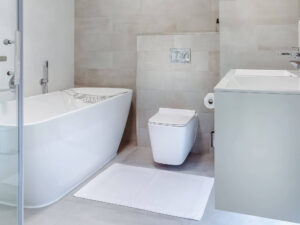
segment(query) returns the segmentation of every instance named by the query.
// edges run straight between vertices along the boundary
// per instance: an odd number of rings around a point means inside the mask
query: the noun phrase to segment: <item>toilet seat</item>
[[[176,109],[164,108],[160,108],[158,113],[149,119],[149,124],[154,125],[168,126],[177,127],[183,127],[187,125],[196,115],[196,111],[194,110]]]

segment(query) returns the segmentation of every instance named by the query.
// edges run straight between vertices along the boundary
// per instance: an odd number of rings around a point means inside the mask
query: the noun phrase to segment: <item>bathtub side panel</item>
[[[132,94],[128,93],[108,101],[102,102],[95,107],[91,107],[44,123],[25,127],[25,141],[24,146],[25,156],[24,160],[25,174],[25,206],[34,208],[48,205],[58,200],[102,167],[111,159],[115,156],[119,147],[126,123],[131,102]]]

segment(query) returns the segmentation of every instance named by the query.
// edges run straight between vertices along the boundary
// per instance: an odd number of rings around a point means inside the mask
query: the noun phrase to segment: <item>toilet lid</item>
[[[159,111],[159,112],[149,119],[149,123],[152,124],[158,125],[173,126],[184,126],[196,115],[196,111],[195,110],[175,109],[164,108],[160,108]]]

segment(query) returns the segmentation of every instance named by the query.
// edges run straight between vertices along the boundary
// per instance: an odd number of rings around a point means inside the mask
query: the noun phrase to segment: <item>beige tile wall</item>
[[[298,45],[297,21],[300,16],[299,12],[300,0],[220,0],[220,28],[221,74],[223,75],[232,68],[247,68],[270,69],[292,69],[288,62],[289,58],[280,56],[278,52],[283,51],[290,47]]]
[[[42,88],[40,84],[40,81],[43,75],[43,65],[47,59],[49,62],[49,79],[48,88],[50,92],[66,89],[74,87],[74,25],[75,21],[74,16],[74,0],[42,0],[26,0],[24,2],[23,13],[24,35],[23,33],[24,59],[24,95],[29,96],[42,94]]]
[[[194,33],[196,34],[174,35],[148,35],[138,36],[137,45],[138,54],[137,77],[137,136],[138,144],[142,146],[149,146],[150,142],[147,124],[149,118],[155,114],[160,107],[180,108],[197,110],[199,117],[199,131],[197,141],[194,150],[195,152],[204,151],[208,151],[210,147],[210,134],[213,129],[213,112],[205,108],[203,104],[204,97],[208,92],[212,92],[214,87],[219,80],[219,33]],[[170,63],[170,48],[190,48],[192,53],[192,59],[190,64]]]
[[[173,33],[186,32],[216,31],[216,26],[215,22],[218,15],[218,0],[75,0],[76,13],[75,56],[75,84],[78,86],[98,86],[121,87],[135,89],[136,83],[136,63],[137,59],[136,38],[137,34]],[[135,99],[124,139],[131,140],[136,139],[135,128]],[[195,57],[200,58],[207,58],[200,53]],[[198,43],[200,47],[206,43]],[[162,47],[164,46],[161,42],[158,46]],[[201,66],[205,62],[201,62]]]

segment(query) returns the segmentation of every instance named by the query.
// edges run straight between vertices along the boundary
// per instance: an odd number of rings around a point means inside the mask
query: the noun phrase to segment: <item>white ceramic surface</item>
[[[300,94],[300,83],[299,72],[295,71],[277,70],[243,70],[239,69],[229,71],[219,84],[215,88],[215,92],[224,91],[254,92],[265,93],[295,93]]]
[[[100,102],[95,104],[89,104],[75,99],[64,92],[55,92],[47,94],[25,98],[24,151],[25,191],[25,207],[36,208],[46,206],[58,200],[95,172],[116,155],[123,133],[129,112],[132,96],[132,91],[125,89],[101,88],[81,88],[79,89],[73,89],[78,92],[95,95],[114,95],[122,92],[122,94]],[[15,105],[13,101],[1,106],[0,119],[0,132],[7,130],[13,133],[14,124],[14,120],[9,112]],[[15,151],[13,144],[8,137],[6,145],[12,146],[11,151]]]
[[[187,121],[186,125],[179,126],[175,125],[154,124],[151,119],[150,119],[148,124],[152,150],[154,161],[161,164],[170,165],[179,165],[183,164],[183,163],[190,152],[195,142],[197,132],[198,124],[198,118],[197,114],[193,114],[195,115],[189,117],[191,118],[185,121]],[[170,119],[166,119],[166,122],[170,122]],[[153,118],[158,116],[156,114]],[[160,117],[160,123],[162,120]]]

